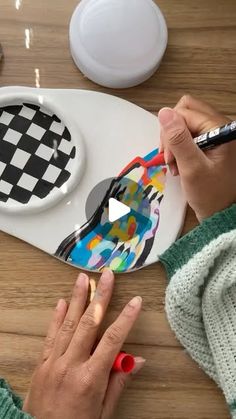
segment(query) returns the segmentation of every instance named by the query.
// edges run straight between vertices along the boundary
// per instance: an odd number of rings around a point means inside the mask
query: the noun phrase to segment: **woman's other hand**
[[[115,358],[121,349],[141,310],[142,301],[140,297],[133,298],[125,307],[117,319],[105,332],[99,343],[95,346],[100,326],[106,312],[112,294],[114,283],[114,274],[109,270],[104,270],[99,281],[93,300],[86,309],[86,302],[88,297],[89,279],[86,274],[81,273],[75,285],[69,307],[64,300],[60,300],[54,313],[53,319],[48,332],[40,362],[33,376],[29,392],[24,403],[24,410],[38,419],[107,419],[111,417],[124,387],[129,376],[122,373],[110,372]],[[136,358],[136,372],[142,367],[145,361],[141,358]]]

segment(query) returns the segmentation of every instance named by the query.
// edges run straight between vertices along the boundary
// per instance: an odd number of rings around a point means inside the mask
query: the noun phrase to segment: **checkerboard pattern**
[[[54,190],[62,187],[70,178],[76,153],[76,149],[71,140],[71,136],[68,130],[55,114],[50,113],[47,109],[29,103],[21,105],[0,108],[0,201],[10,204],[29,204],[36,200],[43,199]]]

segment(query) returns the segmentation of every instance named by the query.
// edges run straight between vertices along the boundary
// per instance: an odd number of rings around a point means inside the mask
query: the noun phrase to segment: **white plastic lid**
[[[167,45],[167,27],[162,13],[156,4],[151,0],[82,0],[75,10],[70,23],[70,46],[73,59],[83,74],[93,81],[101,85],[112,88],[127,88],[140,84],[153,75],[160,63]]]

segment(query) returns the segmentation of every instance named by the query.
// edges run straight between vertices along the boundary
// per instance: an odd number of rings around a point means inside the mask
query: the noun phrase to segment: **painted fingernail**
[[[158,115],[160,123],[164,127],[172,123],[175,115],[175,113],[173,109],[165,107],[160,110]]]
[[[135,365],[134,369],[133,369],[131,374],[134,375],[138,373],[144,366],[146,362],[146,361],[147,360],[142,357],[135,357]]]
[[[142,304],[142,298],[139,296],[137,296],[133,298],[128,304],[129,307],[134,308],[140,307]]]

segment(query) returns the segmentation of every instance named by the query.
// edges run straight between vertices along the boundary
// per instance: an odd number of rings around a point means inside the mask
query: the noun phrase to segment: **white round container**
[[[140,84],[152,76],[159,66],[167,45],[168,32],[164,17],[158,6],[151,0],[82,0],[74,11],[70,24],[70,46],[72,56],[76,64],[83,74],[94,82],[106,87],[115,88],[127,88]]]

